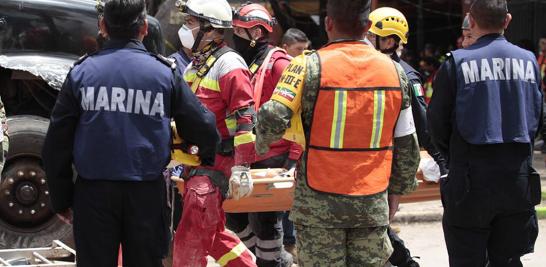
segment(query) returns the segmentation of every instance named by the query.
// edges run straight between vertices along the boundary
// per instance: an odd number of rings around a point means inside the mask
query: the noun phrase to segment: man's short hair
[[[504,26],[506,16],[508,12],[508,9],[506,0],[475,0],[472,4],[470,9],[470,13],[480,28],[488,30],[502,30]]]
[[[145,0],[109,0],[105,3],[104,10],[104,18],[108,34],[113,38],[120,38],[127,39],[136,38],[139,32],[139,28],[143,25],[146,18],[146,5]]]
[[[285,33],[282,38],[281,44],[291,45],[295,43],[304,42],[308,43],[309,39],[308,38],[304,32],[296,28],[289,28]]]
[[[350,35],[354,37],[361,38],[359,35],[363,34],[368,23],[368,19],[371,5],[370,0],[329,0],[327,4],[327,14],[336,24],[336,29],[342,33]]]

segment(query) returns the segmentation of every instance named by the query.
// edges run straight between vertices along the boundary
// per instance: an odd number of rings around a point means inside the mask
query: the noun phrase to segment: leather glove
[[[237,200],[241,198],[248,197],[252,193],[253,187],[253,182],[250,171],[250,168],[243,166],[233,166],[231,170],[231,176],[229,180],[228,198]]]

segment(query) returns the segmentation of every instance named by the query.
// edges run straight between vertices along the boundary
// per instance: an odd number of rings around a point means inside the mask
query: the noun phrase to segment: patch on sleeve
[[[413,86],[414,95],[417,97],[421,97],[424,96],[424,90],[421,84],[419,83],[414,83]]]
[[[300,55],[292,60],[288,67],[284,71],[275,89],[271,98],[273,100],[280,102],[288,107],[293,111],[298,110],[301,100],[301,95],[304,85],[304,81],[306,73],[306,60],[304,55]]]

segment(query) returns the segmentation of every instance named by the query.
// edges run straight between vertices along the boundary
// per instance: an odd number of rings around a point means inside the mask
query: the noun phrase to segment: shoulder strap
[[[173,58],[168,58],[163,56],[159,54],[150,53],[150,55],[152,55],[154,57],[159,61],[170,68],[173,71],[175,71],[177,67],[176,62],[177,61]]]
[[[86,54],[85,54],[82,56],[77,60],[73,63],[72,67],[73,67],[82,63],[88,58],[93,55],[97,53],[98,52],[92,52],[94,53]]]
[[[270,62],[272,55],[276,52],[281,51],[285,52],[285,50],[277,47],[271,49],[270,50],[264,59],[259,69],[263,70],[258,74],[257,81],[254,88],[254,102],[255,110],[258,111],[260,106],[264,79],[265,77],[266,70],[272,69],[274,63],[270,64],[269,60]]]
[[[235,51],[227,46],[222,46],[224,47],[219,48],[212,53],[207,59],[205,63],[200,68],[197,72],[197,74],[198,78],[202,78],[207,74],[217,61],[220,57],[229,52],[233,51]]]

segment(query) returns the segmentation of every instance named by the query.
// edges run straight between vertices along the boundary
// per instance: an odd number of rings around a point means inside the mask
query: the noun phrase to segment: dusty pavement
[[[448,262],[447,251],[445,245],[441,223],[442,211],[443,213],[441,202],[439,200],[417,203],[406,203],[400,205],[400,209],[396,216],[396,221],[393,225],[401,230],[399,234],[411,251],[412,255],[421,257],[417,261],[424,267],[448,267]],[[546,219],[539,220],[539,235],[536,244],[535,253],[526,255],[522,258],[523,266],[528,267],[542,267],[546,266]],[[546,192],[546,166],[543,155],[539,152],[535,152],[534,159],[534,167],[541,175],[543,192]],[[209,259],[209,267],[217,266],[212,259]],[[541,206],[546,206],[546,199]]]
[[[413,255],[421,257],[418,261],[422,267],[448,267],[448,258],[443,236],[442,227],[440,222],[432,222],[429,223],[397,224],[401,231],[398,235],[403,239]],[[539,227],[540,230],[535,249],[535,253],[526,255],[522,259],[523,266],[528,267],[542,267],[546,266],[546,231],[546,220],[539,220]]]

